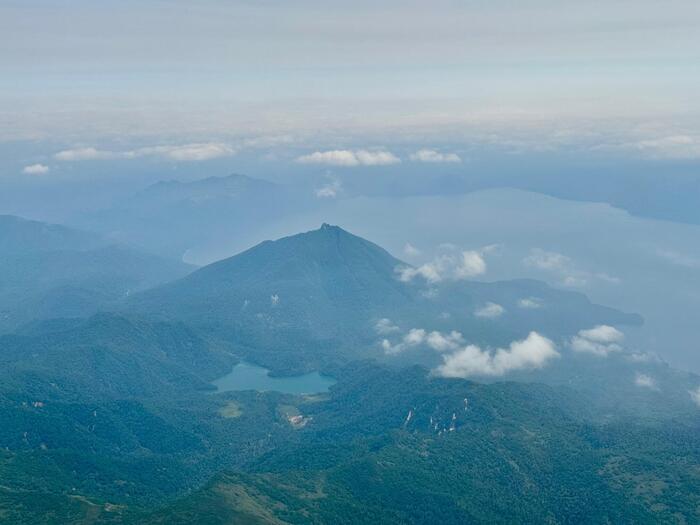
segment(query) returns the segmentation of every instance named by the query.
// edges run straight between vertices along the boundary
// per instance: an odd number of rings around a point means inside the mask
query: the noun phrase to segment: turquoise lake
[[[314,372],[298,376],[282,377],[270,377],[268,369],[251,364],[242,362],[235,366],[230,373],[212,382],[219,392],[248,390],[265,391],[274,391],[292,394],[311,394],[325,392],[336,382],[333,378]]]

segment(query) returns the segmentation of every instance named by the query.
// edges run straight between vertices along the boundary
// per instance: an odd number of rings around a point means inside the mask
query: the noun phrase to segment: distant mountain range
[[[246,236],[251,229],[276,220],[298,209],[307,209],[314,206],[312,197],[293,188],[242,175],[234,174],[222,177],[211,177],[190,182],[164,181],[153,184],[115,207],[82,217],[77,222],[80,226],[97,231],[116,241],[135,244],[160,254],[179,259],[183,257],[187,258],[190,251],[198,249],[203,252],[220,250],[227,241],[233,243]]]
[[[0,330],[8,330],[35,319],[85,316],[122,299],[129,294],[187,274],[194,268],[178,261],[169,260],[125,245],[116,245],[95,234],[55,225],[8,216],[0,216],[0,247],[2,254],[0,261]]]

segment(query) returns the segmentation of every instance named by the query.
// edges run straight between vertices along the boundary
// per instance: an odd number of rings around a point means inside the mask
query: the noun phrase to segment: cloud
[[[421,251],[415,247],[410,243],[407,242],[404,246],[403,248],[403,252],[406,256],[411,257],[416,257],[420,255]]]
[[[295,162],[306,164],[322,164],[341,167],[372,166],[380,166],[401,163],[400,159],[390,152],[381,150],[377,151],[361,150],[331,150],[329,151],[319,151],[298,157]]]
[[[48,166],[41,164],[37,163],[32,165],[25,166],[21,172],[28,175],[42,175],[47,173],[51,170]]]
[[[679,252],[672,250],[660,250],[656,251],[658,255],[668,261],[675,265],[689,268],[693,268],[700,267],[700,260],[693,258]]]
[[[531,250],[530,254],[523,260],[526,265],[545,270],[563,270],[569,266],[572,262],[570,258],[562,254],[554,252],[551,252],[536,248]]]
[[[154,146],[122,151],[99,150],[93,147],[79,148],[60,151],[53,156],[56,160],[69,162],[76,161],[122,159],[131,159],[147,157],[160,157],[175,161],[200,161],[235,155],[236,151],[232,146],[222,143],[211,142],[213,143],[195,143],[180,145],[172,145]]]
[[[558,275],[561,280],[561,284],[568,287],[584,287],[592,280],[602,281],[612,284],[618,284],[622,281],[618,278],[602,272],[596,273],[587,272],[576,267],[573,260],[569,257],[560,253],[535,248],[530,251],[529,255],[523,259],[523,263],[527,266],[541,270],[551,272]]]
[[[429,332],[423,329],[418,328],[414,328],[404,335],[400,342],[393,344],[387,339],[382,340],[381,345],[385,352],[390,355],[395,355],[400,353],[411,347],[426,346],[437,352],[444,352],[450,350],[455,350],[464,344],[464,339],[461,333],[454,331],[447,333],[443,333],[436,331]]]
[[[444,154],[431,149],[421,149],[410,155],[410,160],[416,162],[439,163],[458,163],[462,162],[461,158],[455,153],[450,153]]]
[[[399,327],[393,323],[389,318],[383,318],[378,320],[375,324],[375,330],[377,334],[382,335],[386,335],[400,331]]]
[[[550,340],[533,331],[524,340],[512,342],[508,349],[484,350],[475,345],[470,345],[454,353],[443,356],[443,364],[434,369],[433,373],[442,377],[463,378],[480,375],[487,376],[501,376],[512,371],[524,369],[535,369],[544,367],[551,359],[557,358],[559,354],[556,350],[554,343]]]
[[[624,338],[624,334],[612,326],[604,325],[599,325],[593,328],[579,331],[578,334],[571,339],[570,345],[573,350],[577,352],[588,353],[606,358],[610,352],[618,352],[623,349],[619,344]]]
[[[54,158],[59,161],[76,161],[112,159],[118,156],[116,153],[109,151],[101,150],[91,147],[84,148],[81,148],[65,150],[59,152],[54,155]]]
[[[700,158],[700,137],[695,136],[678,134],[639,141],[630,145],[635,149],[645,154],[654,158],[683,159],[695,159]]]
[[[700,407],[700,386],[699,386],[694,390],[689,391],[692,400]]]
[[[335,178],[331,178],[326,184],[319,188],[315,189],[315,195],[319,198],[335,198],[342,189],[342,184],[340,180]]]
[[[475,316],[482,318],[490,319],[494,319],[499,317],[505,313],[505,308],[498,304],[492,302],[488,302],[483,306],[477,309],[474,313]]]
[[[524,298],[519,300],[517,304],[519,308],[526,309],[537,309],[542,307],[542,303],[541,299],[533,297]]]
[[[396,270],[399,275],[399,279],[404,282],[408,282],[418,277],[425,279],[428,283],[436,283],[445,280],[462,280],[484,274],[487,268],[486,262],[482,255],[484,251],[469,250],[463,251],[459,254],[444,254],[437,257],[430,262],[424,264],[417,267],[400,267]]]
[[[646,388],[654,390],[658,390],[655,380],[651,377],[645,374],[637,373],[635,379],[635,385],[642,388]]]
[[[222,143],[197,143],[178,146],[161,146],[136,150],[136,156],[151,155],[161,155],[169,159],[177,161],[201,161],[235,155],[236,150],[230,146]]]

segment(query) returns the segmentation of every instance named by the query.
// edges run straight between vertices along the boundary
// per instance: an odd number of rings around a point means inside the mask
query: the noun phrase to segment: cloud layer
[[[195,143],[179,145],[154,146],[122,151],[101,150],[93,147],[70,149],[57,152],[53,157],[59,161],[70,162],[96,160],[129,159],[148,157],[159,157],[174,161],[200,161],[235,155],[236,151],[232,146],[222,143],[210,142],[212,143]]]
[[[298,157],[296,161],[302,164],[317,164],[341,167],[372,166],[381,166],[401,163],[400,159],[390,152],[381,150],[377,151],[363,150],[339,150],[319,151]]]

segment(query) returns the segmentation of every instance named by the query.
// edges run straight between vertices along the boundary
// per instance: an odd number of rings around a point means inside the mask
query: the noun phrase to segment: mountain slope
[[[35,319],[59,317],[86,316],[132,292],[186,275],[192,268],[182,263],[155,256],[124,246],[113,245],[96,235],[60,226],[3,215],[0,219],[0,247],[4,249],[0,264],[0,330],[8,330]]]
[[[335,226],[324,224],[320,229],[260,244],[240,254],[207,266],[179,280],[134,296],[127,305],[139,312],[181,320],[247,348],[250,359],[280,371],[298,370],[359,357],[383,357],[375,325],[381,319],[389,318],[395,325],[394,330],[407,332],[414,327],[435,330],[460,330],[472,342],[491,345],[505,344],[534,330],[545,330],[550,337],[570,335],[592,323],[624,324],[641,322],[638,317],[592,304],[581,294],[557,291],[538,281],[514,281],[490,283],[464,282],[446,282],[434,287],[398,279],[397,268],[407,266],[378,246]],[[496,298],[508,305],[509,313],[496,321],[473,315],[476,308]],[[535,310],[527,310],[510,305],[535,294],[547,307]]]

